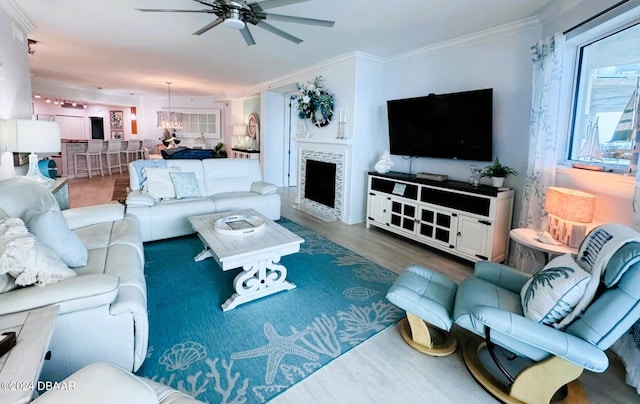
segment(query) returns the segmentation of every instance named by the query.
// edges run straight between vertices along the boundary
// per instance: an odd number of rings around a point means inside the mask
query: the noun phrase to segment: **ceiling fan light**
[[[242,20],[234,18],[228,18],[223,21],[224,25],[230,28],[235,29],[241,29],[245,27],[245,23]]]
[[[230,28],[237,29],[241,29],[245,27],[245,24],[243,20],[240,11],[237,9],[233,8],[225,11],[224,20],[222,24]]]

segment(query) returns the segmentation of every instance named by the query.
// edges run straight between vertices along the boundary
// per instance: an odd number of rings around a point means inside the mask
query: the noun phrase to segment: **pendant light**
[[[171,106],[170,102],[171,96],[170,87],[172,83],[167,81],[168,89],[168,106],[167,110],[163,111],[157,111],[157,127],[167,129],[183,129],[182,114],[180,113],[171,111]]]

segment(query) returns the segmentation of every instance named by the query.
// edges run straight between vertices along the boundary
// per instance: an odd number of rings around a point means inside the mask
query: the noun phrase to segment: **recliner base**
[[[588,403],[587,395],[578,379],[584,369],[558,357],[552,357],[546,360],[536,363],[520,372],[515,378],[515,382],[510,386],[500,381],[488,371],[480,357],[480,351],[486,348],[486,342],[478,336],[472,336],[466,342],[463,351],[463,356],[467,368],[477,382],[489,393],[502,402],[510,404],[554,403],[561,404],[575,404]],[[556,401],[552,401],[556,392],[566,385],[567,389],[566,396]]]
[[[401,335],[404,341],[413,348],[422,353],[433,356],[446,356],[451,354],[457,349],[457,341],[453,334],[435,327],[410,312],[406,312],[406,318],[402,320],[399,326]]]

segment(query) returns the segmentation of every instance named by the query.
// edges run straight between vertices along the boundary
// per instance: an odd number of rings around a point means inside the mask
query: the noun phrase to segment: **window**
[[[636,123],[638,112],[640,73],[640,22],[618,28],[596,38],[578,48],[578,62],[576,90],[574,101],[571,135],[568,149],[568,159],[574,162],[587,162],[604,166],[615,171],[623,172],[636,171],[630,164],[636,140],[633,127]]]
[[[182,113],[183,127],[182,132],[191,133],[197,133],[208,134],[212,137],[219,137],[219,113],[202,113],[198,114],[192,113]]]

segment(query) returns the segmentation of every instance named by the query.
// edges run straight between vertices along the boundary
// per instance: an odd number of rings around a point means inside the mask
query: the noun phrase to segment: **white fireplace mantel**
[[[348,146],[353,144],[353,139],[348,139],[326,138],[311,138],[295,137],[294,140],[299,143],[306,143],[323,144],[344,145]]]
[[[298,161],[297,194],[296,202],[308,210],[319,214],[325,217],[332,217],[345,221],[346,215],[345,203],[349,200],[351,161],[351,156],[353,143],[353,139],[309,138],[296,137],[295,140],[298,144]],[[306,164],[308,159],[336,164],[335,193],[334,207],[330,207],[316,202],[305,197],[306,169]]]

